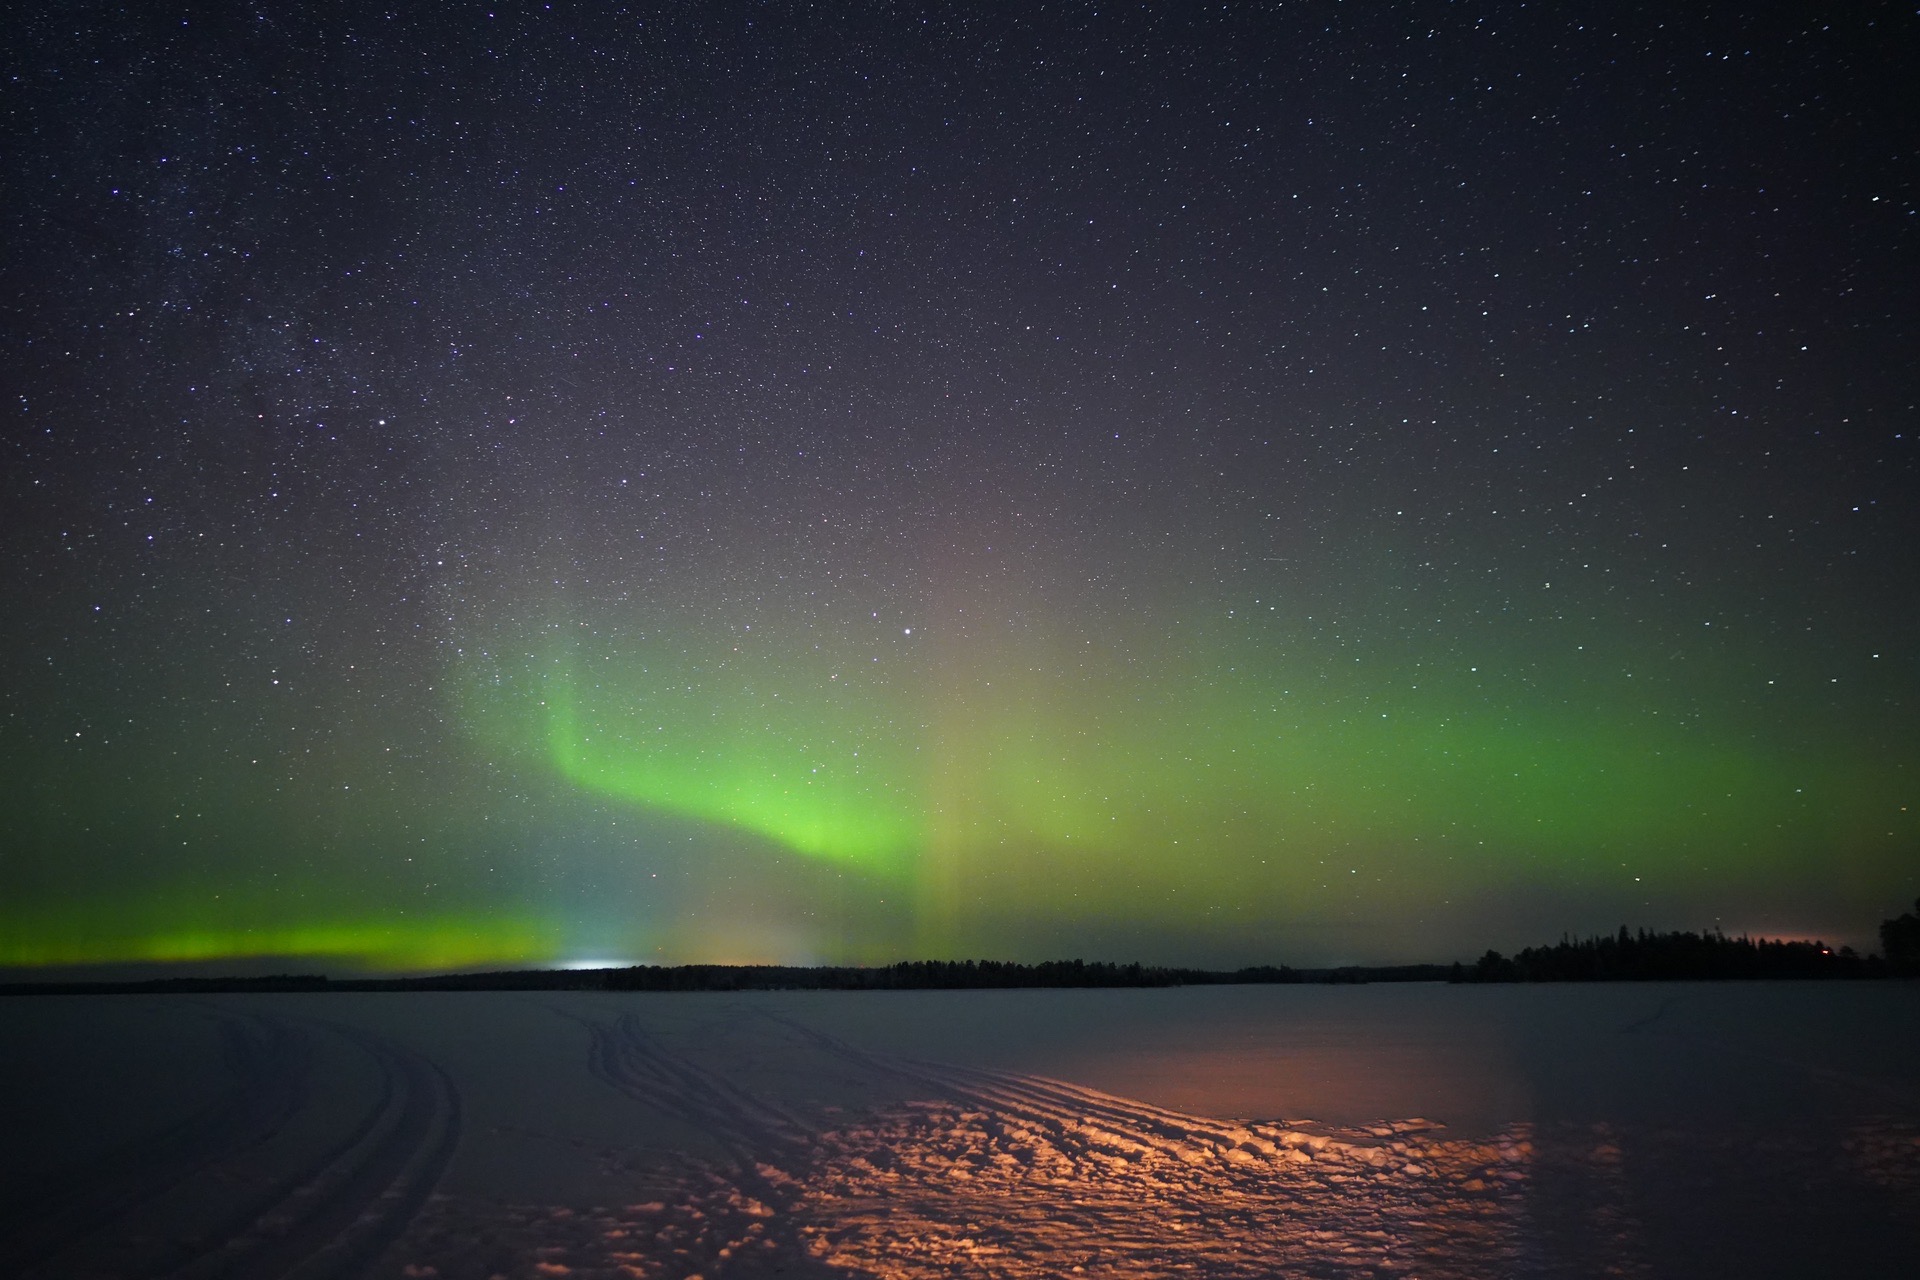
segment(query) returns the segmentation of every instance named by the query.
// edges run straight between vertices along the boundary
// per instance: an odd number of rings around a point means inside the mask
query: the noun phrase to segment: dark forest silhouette
[[[1302,969],[1268,965],[1216,970],[1073,959],[1029,964],[995,960],[905,961],[886,966],[689,965],[570,970],[537,969],[382,978],[332,978],[311,973],[257,977],[161,977],[143,980],[0,983],[0,995],[255,992],[559,990],[659,992],[810,990],[849,991],[1058,988],[1149,988],[1208,985],[1438,981],[1473,983],[1805,979],[1849,979],[1920,976],[1920,900],[1913,911],[1882,922],[1879,932],[1884,954],[1862,956],[1849,947],[1830,948],[1822,942],[1729,937],[1719,931],[1657,933],[1623,927],[1615,934],[1525,949],[1510,958],[1490,949],[1471,966],[1429,964]]]
[[[537,969],[381,978],[335,978],[314,974],[285,974],[250,977],[170,977],[124,981],[41,982],[0,984],[0,995],[143,993],[555,990],[659,992],[813,990],[868,991],[958,989],[1103,988],[1154,988],[1209,985],[1442,981],[1451,970],[1442,964],[1304,969],[1266,965],[1227,971],[1073,959],[1028,964],[996,960],[906,961],[879,967],[697,964],[596,969]]]
[[[1920,976],[1920,899],[1916,899],[1914,911],[1882,922],[1879,932],[1884,960],[1890,974],[1894,976]]]
[[[1834,949],[1819,941],[1790,941],[1727,936],[1721,931],[1653,933],[1643,930],[1631,932],[1623,925],[1617,933],[1577,941],[1565,937],[1555,946],[1526,948],[1510,958],[1490,949],[1471,967],[1456,965],[1452,980],[1470,982],[1565,982],[1681,980],[1862,978],[1884,976],[1888,967],[1878,956],[1861,956],[1849,947]]]

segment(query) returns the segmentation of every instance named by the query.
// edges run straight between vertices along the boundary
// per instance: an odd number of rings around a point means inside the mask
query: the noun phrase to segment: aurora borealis
[[[1874,924],[1920,895],[1916,544],[1915,174],[1905,87],[1917,18],[1884,5],[1810,16],[1642,7],[1311,3],[1247,8],[704,5],[358,8],[304,17],[188,7],[140,16],[85,8],[22,19],[10,43],[5,309],[0,648],[0,967],[301,958],[383,970],[533,962],[1067,957],[1213,964],[1438,961],[1627,924],[1870,941]]]

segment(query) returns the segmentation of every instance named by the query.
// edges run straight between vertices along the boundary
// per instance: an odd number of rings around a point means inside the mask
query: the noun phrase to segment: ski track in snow
[[[349,1280],[536,1280],[557,1276],[674,1280],[971,1277],[1329,1277],[1647,1276],[1676,1273],[1643,1249],[1673,1227],[1638,1217],[1668,1211],[1648,1195],[1694,1196],[1710,1179],[1760,1167],[1756,1222],[1816,1228],[1861,1196],[1902,1221],[1920,1221],[1920,1127],[1906,1116],[1860,1117],[1836,1137],[1808,1127],[1514,1126],[1485,1140],[1465,1140],[1419,1118],[1342,1129],[1301,1120],[1240,1121],[1194,1116],[1042,1076],[869,1053],[766,1011],[730,1016],[662,1036],[634,1015],[605,1021],[567,1014],[587,1032],[586,1072],[626,1102],[703,1134],[710,1157],[574,1143],[623,1193],[612,1206],[517,1204],[435,1191],[461,1140],[461,1096],[439,1064],[389,1038],[350,1025],[207,1004],[223,1048],[224,1088],[197,1112],[47,1180],[30,1196],[0,1207],[0,1275],[28,1280]],[[823,1090],[871,1100],[849,1110],[812,1100]],[[1691,1183],[1646,1181],[1660,1169],[1680,1169]]]
[[[1532,1130],[1519,1125],[1485,1142],[1448,1138],[1441,1127],[1416,1118],[1346,1130],[1299,1122],[1243,1123],[1191,1116],[1045,1077],[871,1055],[779,1018],[792,1049],[907,1088],[914,1101],[808,1119],[755,1097],[652,1037],[632,1018],[592,1025],[591,1072],[638,1103],[704,1129],[730,1154],[719,1163],[692,1163],[622,1207],[483,1206],[438,1199],[391,1257],[397,1276],[484,1280],[494,1276],[725,1277],[994,1277],[1115,1276],[1296,1277],[1549,1275],[1554,1266],[1530,1252],[1529,1185],[1541,1157]],[[1577,1181],[1588,1253],[1579,1274],[1644,1275],[1617,1167],[1619,1152],[1604,1132],[1586,1132],[1556,1150],[1557,1175]]]
[[[51,1183],[0,1219],[0,1274],[34,1280],[144,1277],[162,1280],[338,1280],[363,1275],[425,1204],[459,1141],[460,1106],[457,1092],[438,1065],[382,1038],[351,1027],[207,1007],[205,1013],[218,1020],[228,1084],[218,1099],[165,1131],[129,1143]],[[316,1101],[317,1042],[333,1038],[332,1050],[364,1055],[376,1085],[343,1127],[290,1138],[289,1130]]]

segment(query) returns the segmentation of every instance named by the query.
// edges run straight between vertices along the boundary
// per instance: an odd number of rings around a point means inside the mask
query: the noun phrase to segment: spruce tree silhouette
[[[1916,899],[1914,911],[1882,922],[1880,932],[1883,955],[1890,973],[1895,976],[1920,976],[1920,899]]]

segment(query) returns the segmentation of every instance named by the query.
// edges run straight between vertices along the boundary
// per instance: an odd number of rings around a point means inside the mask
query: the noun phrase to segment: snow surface
[[[21,998],[0,1002],[0,1273],[11,1276],[742,1277],[1908,1275],[1920,1250],[1920,984],[1251,987],[1124,991],[700,994],[503,993]]]

